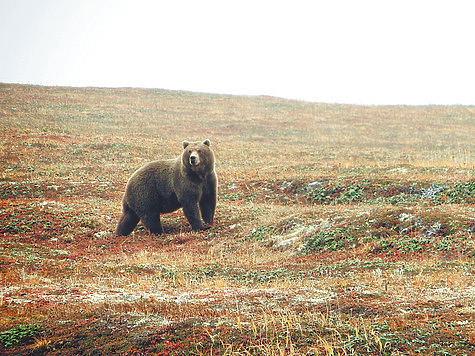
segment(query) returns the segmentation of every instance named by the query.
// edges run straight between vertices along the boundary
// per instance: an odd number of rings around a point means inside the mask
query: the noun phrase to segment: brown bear
[[[172,212],[182,207],[184,214],[194,230],[203,230],[208,228],[212,225],[215,211],[217,195],[217,177],[215,170],[214,154],[210,147],[210,139],[202,142],[193,142],[183,141],[184,150],[180,156],[175,159],[153,161],[139,169],[129,178],[123,199],[123,211],[115,233],[120,236],[131,233],[140,220],[151,233],[158,234],[163,232],[159,214]],[[205,224],[201,223],[203,218]]]

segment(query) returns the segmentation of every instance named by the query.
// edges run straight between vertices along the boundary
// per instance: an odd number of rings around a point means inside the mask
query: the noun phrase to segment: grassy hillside
[[[158,90],[40,87],[0,83],[0,354],[81,354],[93,351],[97,354],[162,355],[313,355],[362,354],[389,355],[412,354],[469,355],[475,353],[474,216],[475,190],[474,163],[475,106],[432,106],[424,107],[331,105],[291,101],[268,97],[241,97]],[[209,138],[216,155],[219,180],[219,197],[215,227],[205,232],[192,232],[181,211],[163,216],[165,235],[153,236],[139,226],[131,236],[117,238],[113,233],[120,211],[120,202],[128,177],[144,163],[159,158],[171,158],[180,155],[182,140],[198,140]]]

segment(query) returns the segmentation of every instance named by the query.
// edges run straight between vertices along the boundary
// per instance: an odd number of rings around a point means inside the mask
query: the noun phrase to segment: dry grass
[[[235,97],[154,90],[49,88],[0,84],[0,333],[22,324],[41,326],[35,337],[0,352],[15,354],[79,354],[91,352],[110,354],[282,355],[423,354],[467,355],[475,351],[474,308],[474,149],[472,140],[475,107],[368,107],[304,103],[267,97]],[[166,235],[152,236],[140,228],[128,237],[113,237],[125,181],[136,168],[157,157],[174,157],[180,153],[180,141],[210,138],[216,154],[220,186],[215,228],[204,232],[192,232],[180,211],[163,217]]]

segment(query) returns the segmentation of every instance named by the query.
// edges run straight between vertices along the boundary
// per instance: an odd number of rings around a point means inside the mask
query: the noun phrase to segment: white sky
[[[318,102],[368,104],[475,104],[475,2],[471,0],[369,0],[281,1],[247,0],[231,1],[191,0],[148,1],[142,0],[0,0],[0,82],[50,85],[159,88],[230,94],[267,95]]]

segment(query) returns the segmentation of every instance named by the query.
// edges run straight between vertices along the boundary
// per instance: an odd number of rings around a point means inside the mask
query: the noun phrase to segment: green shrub
[[[454,204],[463,203],[461,204],[468,203],[473,204],[475,201],[475,180],[459,183],[458,182],[455,186],[444,191],[442,191],[435,195],[434,200],[437,203],[450,203]]]
[[[357,239],[354,234],[351,228],[343,229],[345,228],[334,228],[336,229],[319,231],[314,234],[306,239],[305,247],[304,250],[306,253],[310,253],[318,251],[331,251],[342,250],[353,246],[357,244]]]
[[[38,332],[40,328],[38,325],[20,325],[16,327],[5,331],[0,333],[0,342],[3,347],[8,348],[21,343],[26,342],[34,337]]]

